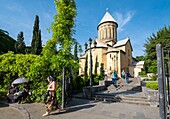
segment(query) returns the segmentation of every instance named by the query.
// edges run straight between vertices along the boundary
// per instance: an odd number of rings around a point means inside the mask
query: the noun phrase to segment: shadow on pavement
[[[7,102],[1,101],[0,102],[0,108],[5,107],[9,107],[9,104]]]
[[[61,115],[62,114],[74,112],[82,109],[92,108],[93,107],[97,105],[95,104],[90,104],[88,105],[83,105],[75,106],[67,108],[66,109],[65,111],[57,112],[52,113],[49,115]]]

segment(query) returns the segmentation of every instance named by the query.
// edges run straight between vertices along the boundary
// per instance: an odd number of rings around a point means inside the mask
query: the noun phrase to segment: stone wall
[[[95,86],[87,86],[83,87],[83,98],[92,98],[95,93],[96,92],[106,90],[106,86],[101,85],[103,86],[97,85]]]
[[[146,87],[142,87],[142,90],[146,97],[147,97],[147,101],[151,104],[149,105],[152,106],[157,107],[159,104],[159,94],[158,90],[152,90]]]

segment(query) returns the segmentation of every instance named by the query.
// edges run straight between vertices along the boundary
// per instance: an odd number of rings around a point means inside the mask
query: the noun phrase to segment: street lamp
[[[90,57],[90,86],[92,86],[92,50],[91,52],[92,48],[91,46],[92,44],[92,40],[93,39],[89,38],[89,43]],[[96,48],[97,43],[95,40],[93,44],[95,49],[95,46]],[[85,48],[87,51],[87,48],[88,44],[86,42],[85,44]]]

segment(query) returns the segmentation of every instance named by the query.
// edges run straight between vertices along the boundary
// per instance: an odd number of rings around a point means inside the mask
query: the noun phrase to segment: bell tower
[[[110,14],[108,11],[108,7],[106,10],[106,12],[104,16],[98,25],[97,29],[98,31],[98,39],[99,39],[103,41],[111,46],[113,46],[117,41],[117,29],[118,25],[116,21],[114,19]]]

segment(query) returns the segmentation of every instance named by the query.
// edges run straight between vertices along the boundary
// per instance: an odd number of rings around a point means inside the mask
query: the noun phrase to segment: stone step
[[[114,91],[118,90],[127,91],[128,90],[137,91],[141,91],[142,89],[140,85],[118,85],[117,89],[115,86],[111,85],[107,87],[107,90],[116,90]]]
[[[148,102],[146,97],[142,97],[130,96],[120,96],[121,100],[132,101],[137,101]]]
[[[133,104],[142,105],[150,106],[149,102],[141,101],[136,101],[124,100],[120,100],[121,103]]]
[[[137,99],[143,99],[147,100],[147,97],[145,96],[139,96],[127,95],[123,95],[125,96],[121,96],[119,97],[124,98]]]
[[[147,101],[147,97],[141,95],[137,95],[133,94],[135,95],[121,95],[119,96],[121,100],[119,101],[123,103],[134,104],[147,105],[149,106],[151,104]]]
[[[120,102],[120,98],[118,98],[113,95],[102,95],[98,94],[100,95],[94,95],[93,98],[95,101],[99,101],[108,102]]]

